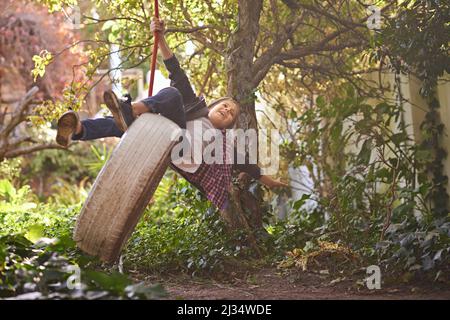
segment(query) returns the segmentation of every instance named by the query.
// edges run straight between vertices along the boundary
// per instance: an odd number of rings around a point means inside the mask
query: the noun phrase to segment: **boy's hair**
[[[231,97],[226,96],[217,99],[211,102],[208,106],[207,106],[209,110],[219,103],[225,101],[230,101],[237,105],[239,109],[233,121],[227,129],[230,129],[234,127],[236,123],[240,113],[240,109],[241,109],[240,105],[235,99]]]

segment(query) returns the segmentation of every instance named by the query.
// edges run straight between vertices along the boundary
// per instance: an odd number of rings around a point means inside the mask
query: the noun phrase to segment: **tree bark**
[[[226,66],[228,81],[227,94],[233,97],[239,102],[241,110],[237,125],[240,128],[245,130],[252,129],[257,130],[257,122],[255,110],[255,101],[254,92],[256,88],[253,78],[253,67],[255,52],[256,42],[259,32],[259,21],[262,9],[263,0],[238,0],[238,15],[237,28],[234,33],[230,36],[226,51]],[[254,250],[258,255],[262,254],[257,244],[257,240],[255,236],[256,230],[262,228],[262,221],[261,212],[257,200],[242,186],[236,186],[232,185],[230,192],[230,199],[231,203],[229,209],[222,213],[222,217],[231,230],[243,230],[247,232],[247,242]],[[248,187],[248,184],[243,183]]]
[[[238,0],[238,25],[236,30],[230,37],[227,48],[226,55],[226,66],[228,81],[227,93],[238,101],[241,107],[241,113],[238,122],[238,126],[243,129],[257,129],[257,122],[256,118],[254,92],[255,88],[253,78],[253,61],[255,53],[256,42],[259,32],[259,21],[262,9],[263,0]]]

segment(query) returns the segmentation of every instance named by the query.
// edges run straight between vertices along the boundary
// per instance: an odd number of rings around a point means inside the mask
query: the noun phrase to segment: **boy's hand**
[[[277,180],[265,175],[262,175],[259,180],[265,185],[271,189],[278,188],[289,188],[289,185],[281,181]]]
[[[157,36],[158,34],[158,45],[164,60],[170,59],[173,55],[173,53],[166,42],[164,34],[165,34],[166,29],[164,20],[161,20],[153,16],[150,27],[152,32],[152,33],[156,33]]]
[[[289,188],[290,186],[286,183],[279,180],[273,180],[270,186],[268,186],[272,189],[279,188]]]
[[[165,30],[165,24],[164,20],[153,17],[151,23],[150,27],[152,33],[156,32],[157,33],[161,36],[164,36]]]
[[[132,106],[133,117],[134,116],[136,118],[142,114],[150,111],[148,109],[143,103],[134,103]]]

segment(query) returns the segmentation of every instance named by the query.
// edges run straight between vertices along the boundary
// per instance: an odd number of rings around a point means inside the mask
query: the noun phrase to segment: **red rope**
[[[158,43],[159,39],[158,34],[157,32],[154,32],[154,42],[151,61],[150,75],[150,79],[148,95],[150,97],[153,93],[154,77],[156,65],[156,61],[158,49]],[[154,3],[155,17],[159,19],[159,9],[158,0],[155,0]]]

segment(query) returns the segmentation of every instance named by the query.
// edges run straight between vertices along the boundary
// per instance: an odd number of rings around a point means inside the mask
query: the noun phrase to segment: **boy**
[[[97,119],[88,119],[80,122],[76,112],[69,111],[62,115],[58,122],[57,142],[66,147],[71,140],[90,140],[112,136],[121,137],[134,120],[137,117],[146,112],[157,113],[173,121],[188,132],[190,137],[195,137],[194,126],[201,126],[203,131],[210,129],[220,129],[225,136],[225,130],[233,127],[238,117],[240,109],[238,103],[230,97],[224,97],[207,106],[204,98],[196,96],[185,73],[181,68],[177,59],[168,46],[164,36],[164,22],[154,18],[151,24],[151,31],[159,33],[159,47],[171,80],[171,87],[163,89],[153,96],[132,104],[130,95],[123,101],[118,100],[112,91],[105,92],[104,97],[105,102],[114,117],[109,117]],[[171,167],[178,172],[201,191],[219,210],[226,210],[229,203],[228,191],[231,185],[232,168],[246,173],[271,188],[288,186],[283,183],[261,174],[258,165],[234,164],[227,160],[233,152],[227,148],[226,139],[223,139],[223,161],[219,163],[194,162],[190,161],[172,163]],[[191,141],[191,143],[200,143],[205,148],[203,141]]]

